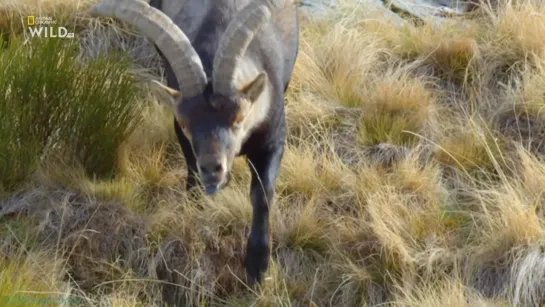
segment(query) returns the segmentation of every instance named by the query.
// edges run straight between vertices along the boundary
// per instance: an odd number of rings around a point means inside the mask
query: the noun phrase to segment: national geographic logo
[[[31,16],[27,16],[27,24],[28,26],[39,25],[49,26],[50,25],[55,25],[58,23],[54,19],[50,17],[46,17],[40,16],[37,17],[33,15],[29,15]]]
[[[57,21],[50,17],[46,17],[40,16],[28,15],[26,21],[30,33],[32,37],[58,38],[74,38],[74,33],[67,30],[66,27],[57,26]]]

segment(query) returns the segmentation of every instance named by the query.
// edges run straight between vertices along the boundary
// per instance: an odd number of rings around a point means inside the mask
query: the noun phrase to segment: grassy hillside
[[[508,3],[495,10],[486,9],[467,17],[447,20],[440,25],[397,25],[349,0],[324,17],[302,16],[300,52],[286,102],[289,130],[288,143],[277,187],[277,199],[271,211],[272,260],[267,279],[260,290],[247,289],[242,261],[252,213],[249,198],[249,173],[243,158],[236,159],[231,184],[215,197],[190,197],[185,191],[185,164],[172,127],[172,114],[167,111],[149,79],[160,80],[157,54],[147,41],[119,22],[90,19],[84,11],[92,1],[24,1],[14,5],[3,0],[0,9],[3,48],[0,52],[0,149],[0,298],[2,306],[32,306],[80,304],[86,306],[149,306],[165,300],[181,300],[192,306],[538,306],[545,303],[544,205],[545,177],[545,117],[541,112],[545,104],[545,4],[530,0]],[[27,14],[51,16],[77,33],[74,40],[34,38],[24,41]]]

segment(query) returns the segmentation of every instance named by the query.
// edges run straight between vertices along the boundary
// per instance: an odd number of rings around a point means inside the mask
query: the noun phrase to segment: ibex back
[[[139,0],[104,0],[90,10],[92,15],[114,17],[133,25],[153,41],[165,63],[167,84],[161,86],[171,95],[174,115],[174,126],[188,167],[187,190],[193,189],[201,182],[207,194],[213,195],[223,188],[229,181],[232,164],[236,156],[246,155],[252,175],[249,195],[253,206],[252,229],[247,243],[246,264],[248,284],[260,283],[269,264],[269,210],[274,198],[276,182],[283,154],[286,134],[284,107],[284,96],[288,86],[298,52],[299,37],[297,5],[291,0],[154,0],[149,4]]]

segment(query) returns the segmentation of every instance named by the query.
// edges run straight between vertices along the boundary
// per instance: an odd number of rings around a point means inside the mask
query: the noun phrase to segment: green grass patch
[[[46,264],[43,255],[31,254],[27,256],[19,256],[17,259],[11,260],[0,258],[0,306],[57,306],[61,304],[76,305],[83,303],[83,299],[76,297],[63,297],[63,293],[59,293],[60,286],[54,278],[58,275],[54,263]]]
[[[127,73],[130,63],[128,58],[118,55],[94,59],[84,63],[78,59],[79,47],[75,40],[51,39],[33,39],[24,44],[19,38],[11,38],[9,46],[0,55],[0,92],[4,93],[4,99],[0,100],[0,148],[3,148],[0,158],[0,190],[10,191],[19,187],[39,165],[41,155],[50,149],[62,153],[64,158],[71,159],[82,164],[89,175],[101,177],[112,175],[117,164],[117,150],[140,122],[140,115],[138,101],[140,91],[137,81]]]

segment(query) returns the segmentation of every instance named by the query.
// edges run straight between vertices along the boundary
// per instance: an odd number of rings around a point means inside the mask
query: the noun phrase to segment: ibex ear
[[[181,92],[165,85],[158,81],[154,80],[152,80],[153,83],[159,86],[159,87],[163,93],[167,94],[167,97],[166,97],[169,102],[171,107],[174,107],[179,101],[182,96]]]
[[[267,80],[267,75],[265,72],[261,72],[255,79],[248,84],[243,87],[240,91],[240,93],[244,96],[252,103],[256,101],[264,90]]]

